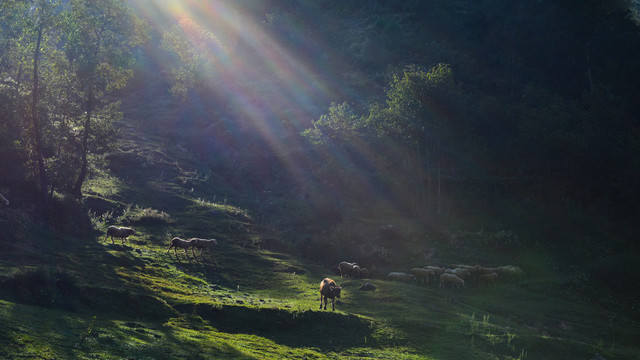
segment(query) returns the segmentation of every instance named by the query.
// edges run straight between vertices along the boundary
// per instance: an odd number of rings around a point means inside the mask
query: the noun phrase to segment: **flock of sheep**
[[[191,238],[187,240],[184,240],[178,237],[174,237],[170,242],[167,253],[173,248],[177,257],[177,249],[179,248],[184,249],[185,255],[188,256],[187,250],[191,247],[194,258],[196,256],[195,249],[200,249],[200,256],[205,248],[209,254],[211,246],[217,245],[217,239],[211,239]],[[134,229],[127,227],[108,226],[105,238],[102,240],[105,241],[110,236],[113,245],[114,241],[114,237],[120,238],[123,245],[129,236],[137,234]]]
[[[429,265],[421,268],[412,268],[410,273],[398,272],[390,272],[385,278],[386,280],[416,283],[416,285],[433,283],[446,288],[448,283],[452,289],[456,287],[460,289],[470,283],[474,283],[480,286],[496,286],[498,279],[511,280],[523,280],[525,273],[520,267],[510,265],[495,267],[486,267],[475,265],[456,264],[448,267],[442,267]],[[320,284],[320,308],[326,310],[328,299],[332,299],[332,310],[335,310],[334,298],[340,298],[342,287],[338,286],[331,278],[325,278]],[[367,278],[369,274],[368,270],[356,264],[343,261],[338,264],[338,268],[341,278]],[[370,284],[370,288],[361,287],[365,290],[376,288]]]
[[[412,268],[410,274],[402,273],[391,273],[387,275],[387,279],[401,281],[411,281],[417,284],[438,284],[440,288],[448,285],[452,288],[456,287],[459,289],[471,283],[480,286],[495,286],[499,280],[523,280],[525,273],[520,267],[510,265],[495,267],[486,267],[479,265],[473,265],[455,264],[448,267],[430,266],[426,266],[422,268]]]
[[[495,286],[498,280],[521,280],[525,275],[523,270],[519,267],[510,265],[495,267],[484,267],[480,265],[472,265],[456,264],[446,267],[434,266],[430,265],[419,268],[412,268],[409,273],[399,272],[390,272],[386,277],[387,280],[406,282],[412,282],[416,284],[437,284],[441,287],[449,285],[452,288],[456,287],[460,289],[470,283],[474,283],[479,286]],[[342,278],[365,278],[369,275],[367,268],[362,268],[355,263],[343,262],[338,263],[338,269]]]

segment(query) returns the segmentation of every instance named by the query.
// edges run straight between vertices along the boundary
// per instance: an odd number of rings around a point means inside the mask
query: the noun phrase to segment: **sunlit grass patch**
[[[301,348],[293,348],[277,344],[278,343],[260,336],[245,334],[232,334],[216,331],[211,328],[203,327],[196,329],[191,329],[183,326],[183,322],[171,322],[164,325],[170,328],[169,335],[184,345],[181,349],[174,349],[171,356],[185,356],[191,352],[185,349],[197,349],[199,355],[191,354],[191,356],[198,356],[198,358],[228,358],[276,359],[291,358],[305,358],[309,359],[324,358],[325,356],[312,350]]]
[[[336,354],[341,359],[365,359],[388,360],[434,360],[438,358],[428,356],[428,355],[416,353],[415,349],[404,347],[391,347],[380,349],[378,348],[365,347],[361,348],[351,348]]]
[[[83,185],[83,193],[101,196],[107,198],[112,198],[118,196],[122,190],[127,187],[123,181],[116,176],[109,172],[101,171],[86,179]]]

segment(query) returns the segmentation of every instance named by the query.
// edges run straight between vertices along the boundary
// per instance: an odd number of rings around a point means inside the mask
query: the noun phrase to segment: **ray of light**
[[[297,144],[290,142],[296,137],[288,136],[288,131],[298,133],[311,124],[299,117],[308,116],[310,107],[342,96],[337,70],[326,67],[330,62],[309,61],[311,54],[333,57],[338,56],[330,45],[310,36],[299,38],[304,32],[304,19],[284,19],[285,34],[273,37],[259,18],[246,14],[245,10],[232,1],[160,0],[131,0],[158,31],[168,30],[173,26],[179,25],[192,46],[200,49],[201,55],[211,67],[212,74],[204,74],[209,83],[207,99],[198,99],[214,104],[221,114],[227,114],[217,119],[217,130],[226,135],[212,140],[230,142],[232,146],[241,147],[244,140],[237,128],[250,128],[258,133],[273,154],[287,154]],[[343,168],[357,168],[365,164],[372,172],[385,173],[389,165],[382,165],[380,152],[399,152],[392,143],[384,149],[374,148],[363,140],[354,139],[352,148],[355,158],[334,152],[319,155],[343,164]],[[310,169],[312,161],[310,156],[280,156],[276,157],[302,189],[329,182],[331,175],[303,173],[303,169]],[[374,192],[377,187],[364,171],[349,179],[364,192]],[[293,54],[286,41],[308,41],[307,52]],[[399,194],[379,194],[393,203],[393,198],[400,198]],[[209,33],[211,41],[203,40]],[[236,134],[231,139],[227,134]]]

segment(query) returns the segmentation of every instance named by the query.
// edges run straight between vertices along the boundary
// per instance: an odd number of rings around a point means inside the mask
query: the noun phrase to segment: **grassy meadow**
[[[558,261],[542,252],[531,250],[508,259],[527,273],[523,281],[501,281],[494,287],[480,287],[470,284],[462,289],[441,288],[433,284],[417,285],[383,280],[388,271],[409,271],[418,262],[376,268],[369,279],[341,279],[335,269],[300,258],[262,241],[275,234],[227,197],[223,182],[199,168],[196,160],[157,139],[124,140],[121,151],[111,156],[111,173],[98,174],[86,184],[85,214],[58,213],[60,225],[70,230],[76,222],[90,224],[89,235],[30,227],[14,221],[9,229],[12,240],[0,244],[0,359],[435,359],[591,359],[597,352],[607,359],[632,359],[640,357],[640,349],[636,344],[640,320],[637,313],[584,301],[566,288],[568,276],[554,268]],[[183,250],[166,252],[169,241],[173,236],[217,238],[219,245],[202,254],[185,254]],[[334,312],[319,310],[319,282],[325,277],[333,277],[344,289]],[[112,224],[133,226],[138,232],[123,243],[104,238],[106,227]],[[500,253],[482,257],[496,264],[503,264]],[[375,291],[362,291],[358,288],[367,281],[378,287]],[[6,212],[2,221],[17,220]],[[447,257],[457,263],[454,253]]]

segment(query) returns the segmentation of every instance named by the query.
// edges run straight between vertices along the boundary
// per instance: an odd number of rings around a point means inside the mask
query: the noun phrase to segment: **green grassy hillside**
[[[640,349],[636,344],[640,319],[633,313],[585,302],[566,286],[570,276],[559,270],[555,260],[536,250],[506,258],[498,254],[482,256],[500,266],[500,259],[508,259],[528,273],[523,281],[502,281],[495,287],[480,287],[470,284],[462,289],[441,288],[432,284],[419,286],[383,280],[386,271],[408,271],[414,264],[392,261],[373,270],[371,279],[341,279],[332,268],[292,255],[278,239],[278,233],[254,218],[226,188],[225,180],[200,165],[189,153],[163,139],[128,132],[117,151],[109,157],[111,172],[97,175],[87,183],[85,205],[89,218],[58,215],[61,228],[94,227],[93,232],[42,230],[37,227],[13,225],[0,247],[0,359],[197,359],[228,358],[272,359],[277,358],[308,359],[324,358],[421,359],[590,359],[598,352],[608,359],[632,359],[640,356]],[[201,255],[167,252],[168,240],[175,236],[217,238],[220,245]],[[319,311],[319,282],[330,275],[344,288],[335,311]],[[138,232],[126,242],[104,240],[106,226],[113,224],[132,226]],[[443,250],[433,262],[459,262],[454,252]],[[369,292],[358,290],[363,283],[372,282],[378,289]],[[4,209],[2,221],[15,220],[10,210]]]

